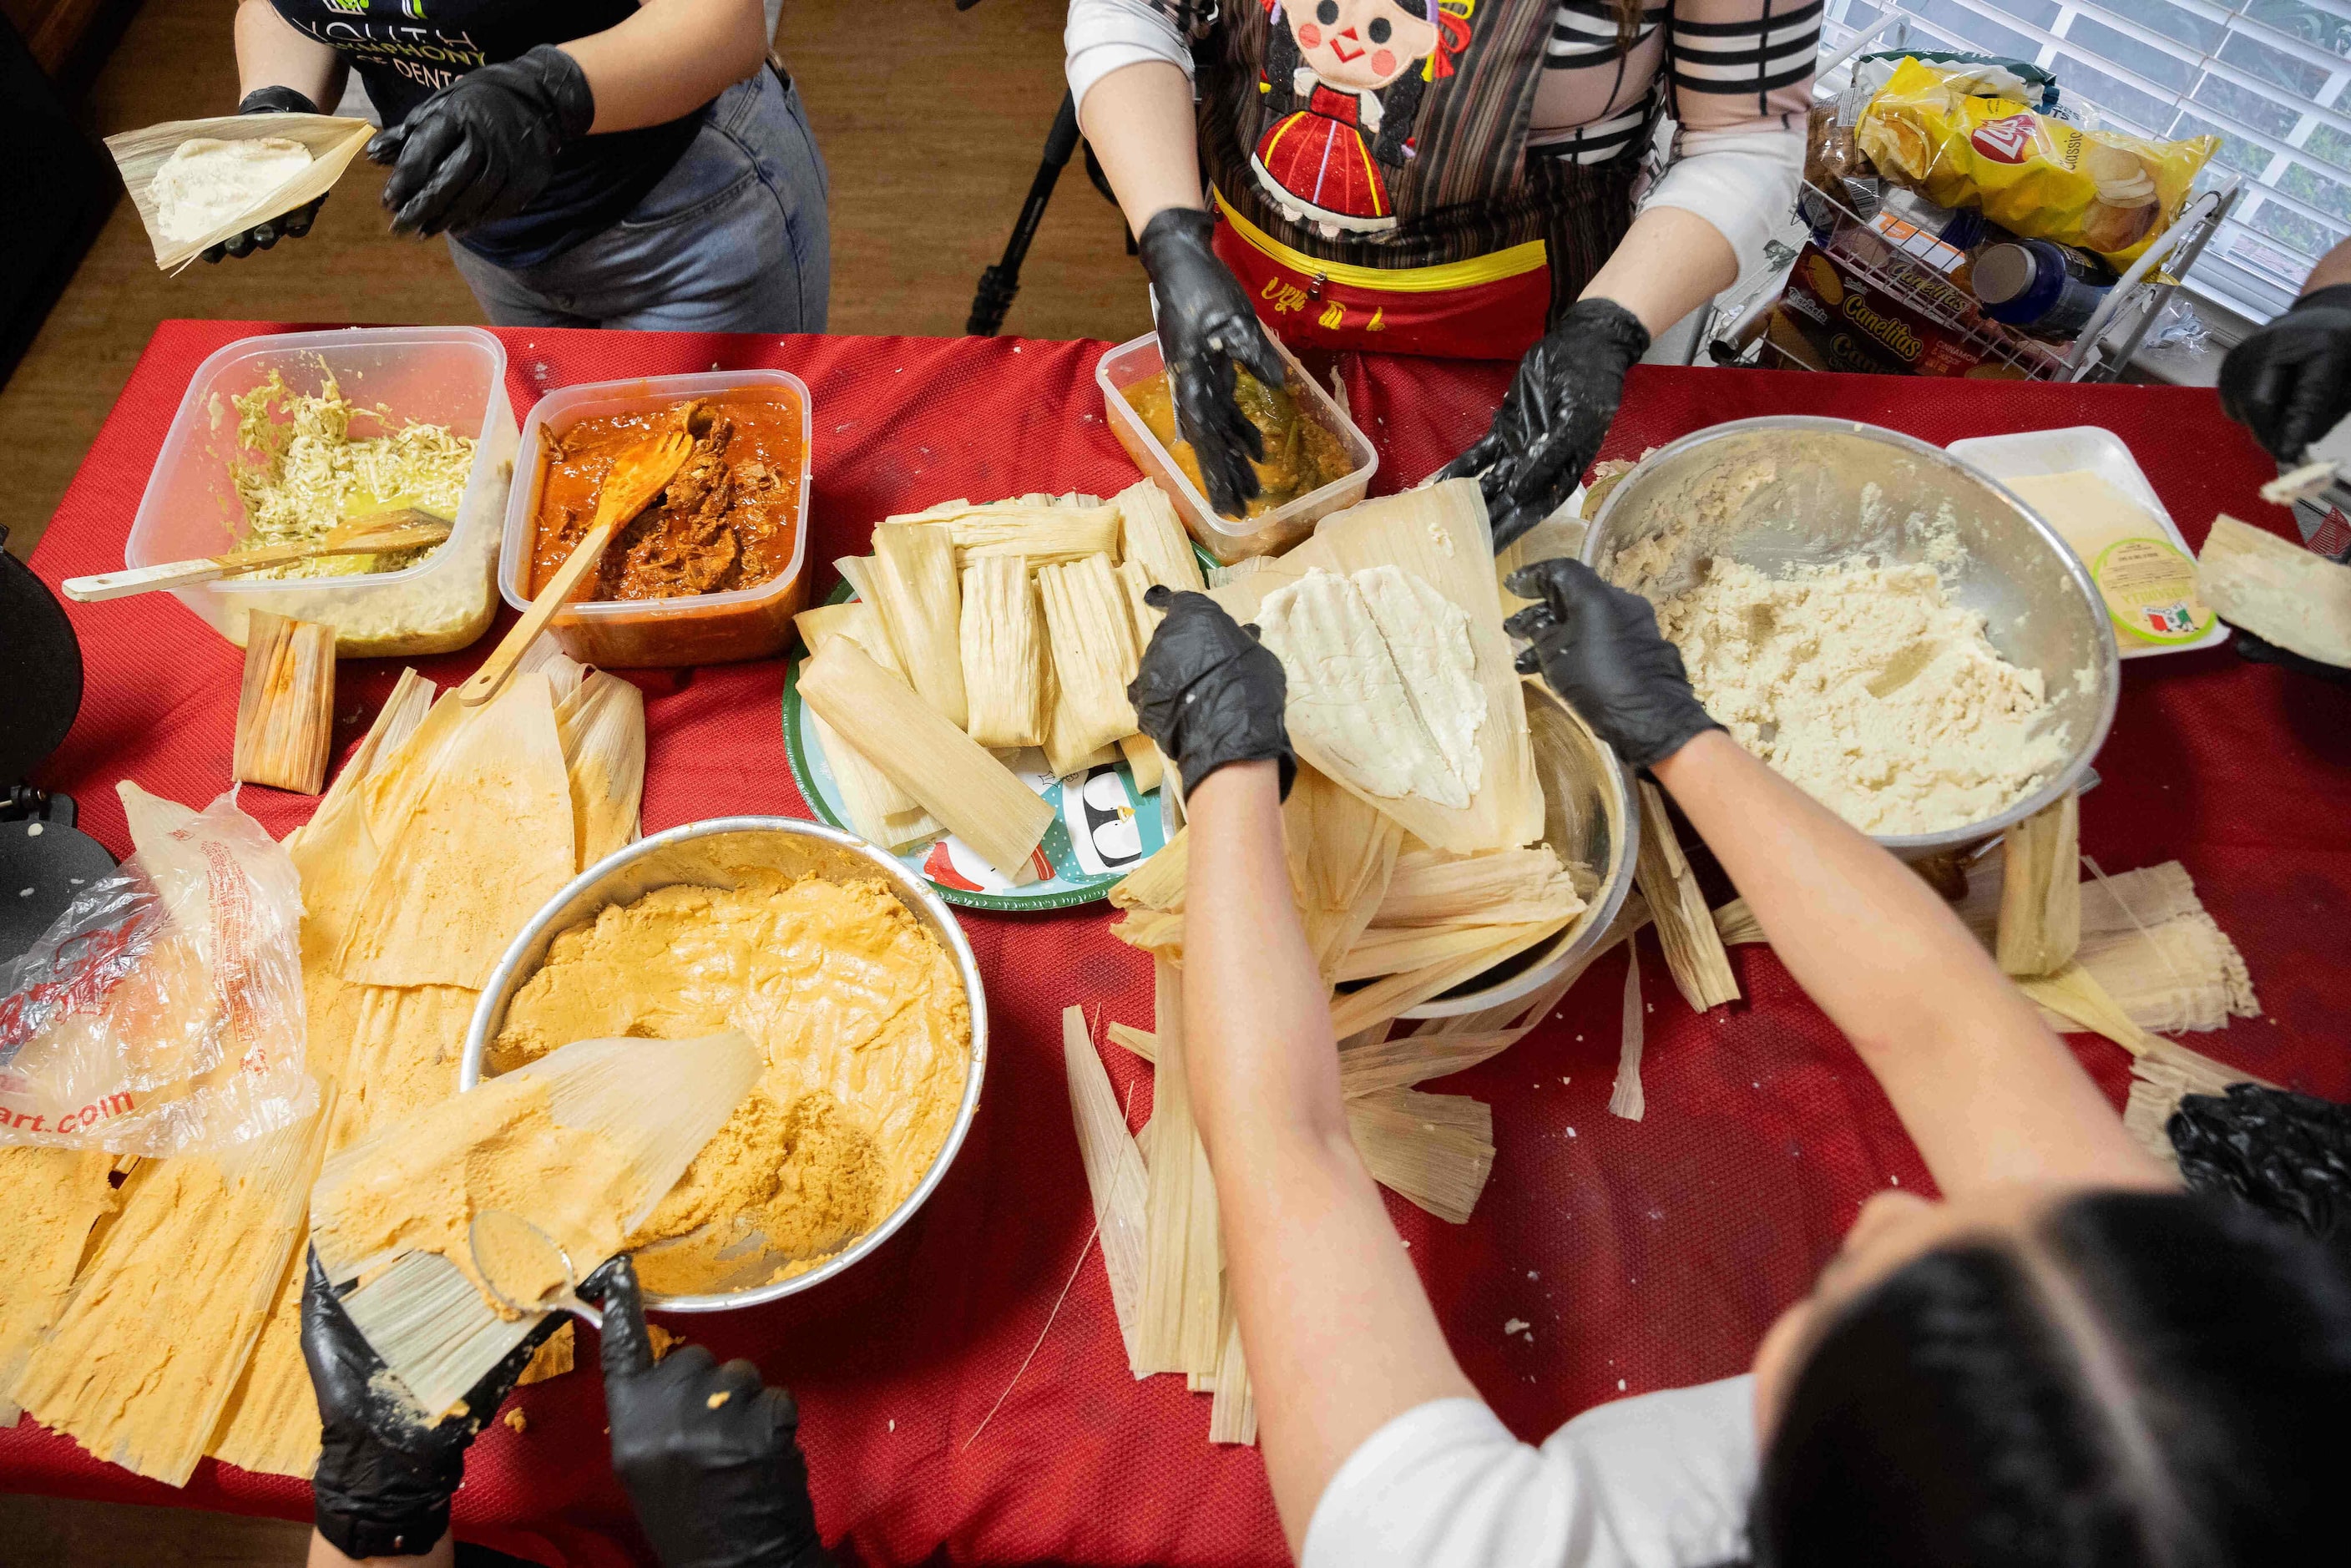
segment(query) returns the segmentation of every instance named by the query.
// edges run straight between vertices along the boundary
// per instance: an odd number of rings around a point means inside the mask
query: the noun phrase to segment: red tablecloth
[[[1100,1262],[1089,1260],[1038,1345],[1092,1224],[1063,1086],[1057,1015],[1070,1002],[1147,1022],[1148,966],[1106,936],[1102,905],[1052,916],[965,916],[986,977],[996,1051],[977,1124],[947,1182],[891,1249],[827,1291],[768,1309],[674,1324],[797,1390],[822,1529],[870,1563],[1278,1563],[1284,1553],[1257,1454],[1206,1444],[1207,1403],[1172,1379],[1127,1376]],[[1646,1121],[1608,1116],[1624,958],[1603,962],[1552,1019],[1507,1055],[1441,1086],[1495,1104],[1499,1161],[1473,1223],[1456,1228],[1390,1201],[1465,1368],[1516,1431],[1533,1437],[1595,1402],[1740,1371],[1764,1325],[1805,1287],[1865,1196],[1893,1182],[1924,1188],[1928,1177],[1872,1081],[1763,947],[1733,952],[1748,1001],[1703,1019],[1687,1012],[1647,946]],[[2189,1042],[2264,1077],[2351,1099],[2340,1020],[2351,1009],[2351,972],[2337,956],[2351,897],[2351,697],[2221,651],[2133,663],[2083,821],[2084,848],[2112,871],[2179,857],[2248,959],[2268,1016]],[[1135,476],[1102,423],[1092,343],[506,332],[517,415],[547,388],[627,375],[774,364],[804,377],[815,396],[814,563],[861,549],[873,518],[949,497],[1121,487]],[[2128,443],[2192,542],[2221,507],[2286,530],[2252,493],[2271,466],[2206,392],[1646,368],[1635,371],[1607,455],[1625,456],[1714,422],[1779,411],[1834,414],[1886,424],[1934,442],[2020,429],[2102,423]],[[69,607],[89,662],[89,693],[77,727],[38,781],[78,796],[90,831],[127,851],[115,779],[200,803],[227,786],[239,654],[167,597]],[[527,1432],[494,1426],[475,1449],[456,1510],[461,1535],[550,1562],[619,1561],[630,1527],[605,1460],[598,1379],[585,1373],[523,1391]],[[779,740],[778,663],[650,676],[647,831],[735,811],[805,814]],[[170,321],[150,344],[34,559],[45,580],[120,566],[122,541],[171,413],[201,358],[258,324]],[[1381,490],[1416,481],[1482,429],[1508,368],[1390,358],[1348,366],[1353,409],[1382,451]],[[304,1484],[205,1464],[183,1492],[135,1479],[30,1425],[0,1435],[0,1488],[306,1517]],[[347,663],[339,698],[346,743],[374,711],[397,666]],[[307,800],[253,789],[245,804],[280,834],[308,814]],[[2118,1101],[2127,1078],[2121,1051],[2088,1037],[2074,1044]],[[472,656],[423,662],[436,681],[460,679]],[[1122,1092],[1136,1064],[1108,1051]]]

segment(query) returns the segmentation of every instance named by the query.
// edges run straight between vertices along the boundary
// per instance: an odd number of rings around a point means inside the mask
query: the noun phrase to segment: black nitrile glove
[[[428,235],[511,216],[524,209],[549,183],[561,148],[588,133],[596,114],[591,89],[576,59],[554,45],[538,45],[514,60],[485,66],[458,78],[410,113],[401,124],[378,134],[367,146],[371,161],[395,166],[381,197],[395,233]]]
[[[2225,413],[2249,427],[2262,445],[2283,464],[2299,464],[2308,444],[2325,435],[2351,411],[2351,284],[2339,284],[2304,296],[2288,311],[2241,340],[2224,358],[2217,385]]]
[[[1277,760],[1280,797],[1287,799],[1297,764],[1284,724],[1286,676],[1279,658],[1258,641],[1258,627],[1240,625],[1208,596],[1155,585],[1145,595],[1145,604],[1165,612],[1127,691],[1141,729],[1175,765],[1187,791],[1227,763]]]
[[[1552,558],[1512,572],[1506,584],[1513,594],[1540,601],[1508,619],[1505,630],[1532,643],[1515,661],[1521,674],[1539,674],[1628,765],[1646,768],[1667,758],[1699,733],[1723,727],[1710,717],[1691,689],[1678,649],[1659,632],[1653,606],[1642,596],[1610,585],[1581,562]]]
[[[1625,373],[1649,350],[1651,336],[1635,317],[1613,300],[1588,298],[1574,304],[1522,360],[1488,434],[1437,473],[1438,480],[1477,476],[1487,502],[1497,551],[1514,541],[1567,500],[1591,465],[1617,412]]]
[[[797,1444],[798,1410],[789,1392],[764,1386],[758,1368],[743,1359],[719,1365],[701,1345],[681,1345],[656,1364],[644,1323],[640,1286],[625,1256],[612,1265],[602,1291],[602,1362],[613,1469],[632,1500],[642,1528],[665,1568],[831,1568],[817,1531],[804,1460]]]
[[[1271,389],[1285,385],[1285,366],[1262,328],[1243,287],[1213,250],[1214,215],[1199,210],[1170,207],[1150,218],[1138,240],[1139,254],[1156,297],[1156,332],[1170,381],[1178,433],[1194,446],[1211,504],[1219,514],[1238,517],[1261,487],[1250,461],[1264,459],[1263,436],[1240,411],[1235,396],[1235,361]]]
[[[324,193],[301,206],[276,216],[205,248],[199,254],[208,263],[216,263],[225,256],[243,258],[256,249],[271,249],[279,239],[307,236],[326,197]],[[271,113],[319,113],[318,107],[303,93],[287,87],[270,86],[255,89],[239,102],[238,115]]]
[[[568,1319],[550,1313],[466,1395],[461,1412],[436,1421],[397,1389],[377,1385],[385,1364],[349,1318],[313,1251],[308,1260],[300,1337],[322,1423],[321,1453],[313,1480],[316,1527],[340,1552],[351,1558],[423,1555],[447,1531],[450,1500],[462,1480],[465,1451],[514,1386],[539,1344]]]

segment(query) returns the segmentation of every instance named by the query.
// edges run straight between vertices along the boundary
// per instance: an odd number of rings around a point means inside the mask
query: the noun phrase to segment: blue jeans
[[[493,265],[451,238],[452,257],[492,322],[503,326],[559,326],[683,331],[822,332],[826,327],[829,287],[828,173],[795,90],[765,65],[753,78],[727,89],[706,110],[700,131],[664,178],[621,221],[569,250],[533,267],[511,269]]]

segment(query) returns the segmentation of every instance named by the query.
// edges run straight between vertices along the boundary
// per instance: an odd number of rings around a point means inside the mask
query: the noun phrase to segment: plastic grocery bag
[[[152,1157],[215,1151],[290,1124],[316,1109],[317,1087],[304,1070],[305,1010],[298,944],[301,907],[298,877],[287,852],[226,794],[200,813],[122,784],[136,852],[116,873],[87,885],[29,952],[0,967],[0,1143],[97,1148]]]
[[[1907,58],[1862,115],[1855,139],[1881,176],[1916,189],[1946,208],[1975,207],[2012,233],[2094,251],[2118,270],[2127,267],[2179,214],[2197,175],[2220,144],[2213,135],[2160,143],[2116,131],[2092,131],[2037,113],[2019,100],[1971,91],[1972,79]]]

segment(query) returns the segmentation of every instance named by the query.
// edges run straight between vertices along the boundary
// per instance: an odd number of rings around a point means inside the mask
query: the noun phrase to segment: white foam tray
[[[1949,444],[1946,450],[1997,480],[2081,471],[2094,473],[2148,513],[2178,549],[2193,559],[2195,555],[2124,442],[2111,431],[2096,426],[2078,426],[1960,440]],[[2141,643],[2117,632],[2118,653],[2125,661],[2216,646],[2231,635],[2227,624],[2217,620],[2210,630],[2192,641],[2172,644]]]

